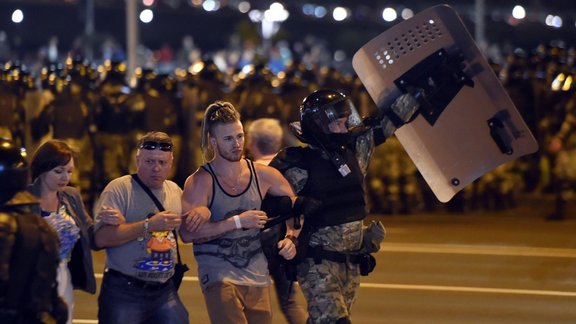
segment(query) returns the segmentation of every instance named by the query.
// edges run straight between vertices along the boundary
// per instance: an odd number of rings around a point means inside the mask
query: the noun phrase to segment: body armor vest
[[[308,148],[306,148],[301,162],[304,169],[308,171],[308,179],[305,186],[300,194],[304,196],[311,197],[321,201],[323,205],[318,212],[312,217],[306,220],[314,226],[318,227],[342,224],[363,219],[367,216],[364,188],[364,178],[354,152],[347,149],[340,152],[344,160],[352,172],[345,177],[342,177],[334,165],[327,159],[323,157],[321,151]]]

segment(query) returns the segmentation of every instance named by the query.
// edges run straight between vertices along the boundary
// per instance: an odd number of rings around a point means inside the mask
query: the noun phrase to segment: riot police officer
[[[367,252],[376,252],[384,235],[384,227],[379,223],[374,223],[368,228],[363,227],[363,219],[367,216],[364,183],[367,166],[374,146],[384,142],[397,128],[411,119],[418,108],[416,100],[411,95],[402,95],[392,105],[391,109],[385,109],[377,116],[361,120],[351,99],[342,93],[332,90],[318,90],[306,97],[300,108],[300,122],[292,123],[295,134],[308,147],[292,147],[280,152],[270,165],[280,170],[289,181],[297,193],[320,201],[323,205],[316,213],[305,218],[303,228],[298,240],[298,254],[297,277],[308,304],[309,321],[313,323],[350,323],[350,313],[361,274],[366,275],[373,269],[374,260]]]

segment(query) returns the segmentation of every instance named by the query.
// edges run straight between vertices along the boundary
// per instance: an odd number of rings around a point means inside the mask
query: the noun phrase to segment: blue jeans
[[[146,288],[135,285],[125,278],[107,273],[105,273],[103,278],[101,290],[98,300],[98,319],[100,324],[108,324],[117,323],[121,324],[130,323],[138,323],[189,324],[188,313],[181,301],[174,286],[171,281],[166,285],[160,288]]]

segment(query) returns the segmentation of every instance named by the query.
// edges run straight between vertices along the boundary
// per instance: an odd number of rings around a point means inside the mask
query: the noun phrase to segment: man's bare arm
[[[265,223],[266,215],[263,211],[250,210],[221,221],[215,222],[209,222],[210,214],[208,207],[213,184],[211,176],[205,171],[200,169],[188,178],[185,183],[183,192],[182,201],[184,224],[180,229],[180,234],[183,242],[187,242],[202,243],[219,237],[227,233],[237,229],[262,228]],[[195,220],[199,218],[203,220],[196,227]],[[234,219],[238,216],[238,220]]]
[[[115,225],[105,225],[98,229],[95,233],[95,241],[96,245],[100,248],[115,247],[144,236],[144,221],[137,222],[131,223],[126,223],[114,226]]]
[[[181,222],[180,215],[175,214],[168,211],[163,211],[155,214],[151,217],[141,221],[130,223],[125,223],[118,225],[104,225],[95,232],[95,243],[100,248],[113,247],[124,244],[130,241],[140,238],[144,238],[149,232],[160,231],[170,231],[180,226]],[[107,214],[116,214],[124,218],[120,211],[114,208],[104,208],[99,213],[98,217],[105,218]]]

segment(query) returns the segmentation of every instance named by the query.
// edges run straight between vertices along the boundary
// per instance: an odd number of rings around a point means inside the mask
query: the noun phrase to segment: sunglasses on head
[[[146,141],[139,145],[139,149],[152,150],[159,149],[163,151],[172,151],[173,145],[169,143],[161,142],[150,141]]]

